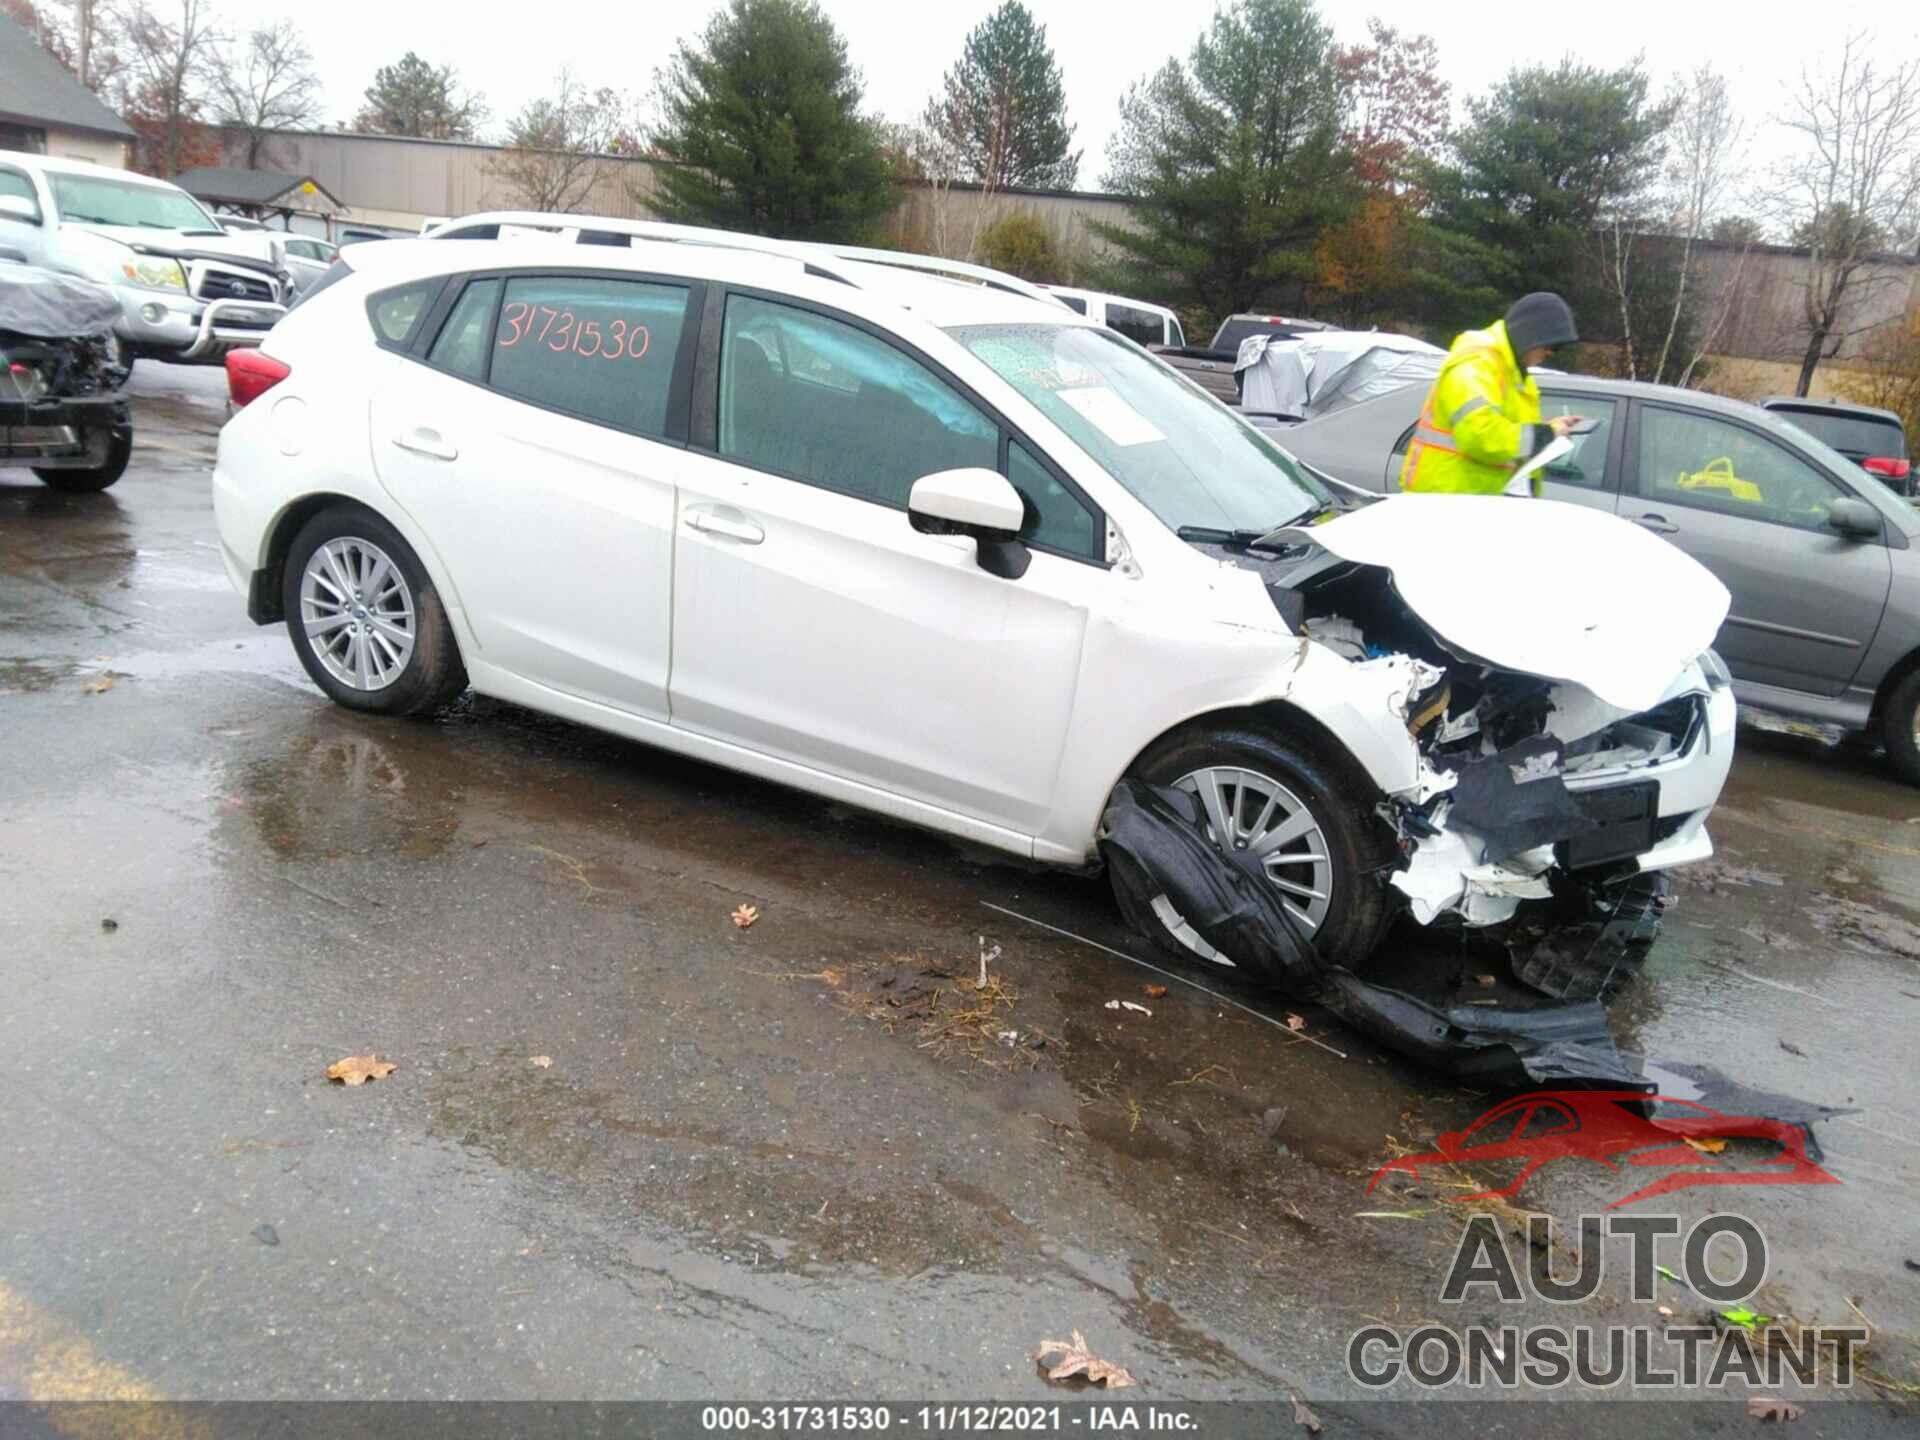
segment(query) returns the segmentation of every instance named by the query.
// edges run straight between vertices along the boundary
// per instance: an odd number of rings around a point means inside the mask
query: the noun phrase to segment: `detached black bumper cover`
[[[1576,1082],[1622,1089],[1652,1090],[1617,1053],[1602,1004],[1593,1000],[1502,1010],[1481,1006],[1436,1006],[1398,990],[1375,985],[1321,960],[1269,884],[1236,865],[1208,841],[1197,797],[1127,778],[1116,789],[1103,819],[1100,849],[1109,867],[1145,910],[1161,895],[1217,950],[1294,998],[1318,1001],[1382,1044],[1464,1079],[1521,1087]]]

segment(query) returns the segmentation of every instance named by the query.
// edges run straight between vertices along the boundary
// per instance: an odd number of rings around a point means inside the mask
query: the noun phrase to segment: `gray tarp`
[[[1408,385],[1431,383],[1446,352],[1415,337],[1375,332],[1329,331],[1276,340],[1260,335],[1243,342],[1236,359],[1236,371],[1242,387],[1241,405],[1245,411],[1307,419],[1332,412]]]
[[[121,316],[120,303],[111,288],[86,280],[29,265],[0,262],[0,330],[41,338],[53,339],[106,334]]]

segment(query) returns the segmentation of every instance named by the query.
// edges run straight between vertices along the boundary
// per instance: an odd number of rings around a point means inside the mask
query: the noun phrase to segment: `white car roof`
[[[1165,317],[1177,318],[1171,309],[1159,304],[1108,292],[1100,292],[1066,286],[1043,285],[1038,287],[1052,296],[1069,297],[1105,303],[1115,303],[1140,309]]]
[[[173,183],[128,170],[30,152],[0,150],[0,159],[49,173],[63,173],[112,180],[145,187],[186,193]]]
[[[489,223],[568,231],[603,229],[632,236],[629,246],[568,245],[568,267],[671,272],[715,280],[793,279],[808,273],[838,281],[911,312],[933,326],[1036,323],[1083,326],[1094,324],[1033,286],[988,269],[898,252],[780,241],[716,230],[614,218],[505,211],[462,216],[445,229]],[[362,244],[347,252],[356,270],[377,266],[397,276],[554,261],[553,240],[544,234],[516,235],[495,240],[447,240],[443,232],[418,239]],[[448,261],[448,244],[460,247],[457,261]]]

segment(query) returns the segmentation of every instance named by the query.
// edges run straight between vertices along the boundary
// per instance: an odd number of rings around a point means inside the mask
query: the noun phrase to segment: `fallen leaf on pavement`
[[[1781,1049],[1785,1052],[1806,1059],[1806,1052],[1788,1040],[1782,1038],[1777,1041]]]
[[[1683,1138],[1687,1146],[1699,1152],[1711,1154],[1718,1154],[1725,1150],[1727,1142],[1724,1138],[1711,1137],[1707,1138],[1687,1136]]]
[[[550,1056],[544,1055],[537,1055],[530,1058],[530,1063],[534,1066],[540,1068],[550,1068],[553,1062]]]
[[[1286,1018],[1286,1026],[1288,1030],[1296,1032],[1303,1031],[1306,1027],[1307,1023],[1304,1018],[1296,1014],[1289,1013]]]
[[[1323,1425],[1317,1416],[1298,1396],[1290,1391],[1289,1396],[1293,1403],[1295,1423],[1312,1434],[1319,1434]]]
[[[759,911],[756,906],[743,903],[733,911],[730,918],[735,926],[743,929],[752,926],[759,917]]]
[[[1747,1402],[1747,1413],[1750,1418],[1766,1421],[1790,1422],[1800,1419],[1803,1413],[1802,1408],[1779,1398],[1767,1396],[1751,1396]]]
[[[1670,1306],[1660,1305],[1656,1307],[1658,1313],[1664,1317],[1670,1317],[1674,1314],[1673,1310]]]
[[[1771,1323],[1773,1317],[1755,1312],[1744,1306],[1718,1311],[1719,1318],[1731,1324],[1747,1330],[1752,1330]]]
[[[328,1067],[326,1074],[330,1080],[352,1086],[360,1085],[371,1079],[383,1078],[392,1073],[398,1066],[393,1062],[380,1060],[372,1054],[361,1056],[352,1056],[341,1059]]]
[[[1145,984],[1142,991],[1147,997],[1156,999],[1164,997],[1169,993],[1166,985],[1154,984]]]
[[[1104,1384],[1109,1388],[1120,1388],[1135,1385],[1137,1381],[1123,1368],[1106,1362],[1091,1354],[1082,1333],[1076,1329],[1071,1331],[1071,1343],[1054,1340],[1042,1340],[1036,1359],[1045,1367],[1046,1379],[1058,1381],[1082,1375],[1091,1382]]]
[[[82,685],[83,692],[89,694],[102,694],[114,687],[114,676],[108,675]]]

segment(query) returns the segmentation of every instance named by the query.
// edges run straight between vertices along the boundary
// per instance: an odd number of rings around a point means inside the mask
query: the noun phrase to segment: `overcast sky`
[[[1911,0],[1831,0],[1777,17],[1774,7],[1735,0],[1600,0],[1588,5],[1495,3],[1474,23],[1474,8],[1425,0],[1341,0],[1323,5],[1342,43],[1364,38],[1366,17],[1375,13],[1397,28],[1436,35],[1443,74],[1458,97],[1483,90],[1515,63],[1553,60],[1568,51],[1591,63],[1615,66],[1644,51],[1649,69],[1659,78],[1711,59],[1733,78],[1737,100],[1757,121],[1775,110],[1802,63],[1854,29],[1871,28],[1888,58],[1920,54],[1920,7]],[[256,0],[221,7],[231,29],[263,15],[285,13],[307,32],[325,78],[329,120],[351,119],[375,67],[412,49],[436,64],[451,64],[491,102],[496,122],[545,89],[556,71],[569,62],[586,83],[644,92],[682,34],[696,33],[719,0],[617,5],[601,0],[543,0],[537,5],[476,5],[470,0]],[[1213,12],[1213,0],[1027,0],[1044,25],[1064,72],[1069,110],[1083,153],[1080,187],[1097,189],[1125,87],[1176,54],[1185,55]],[[900,121],[915,118],[972,29],[999,1],[822,0],[865,78],[868,107]]]

